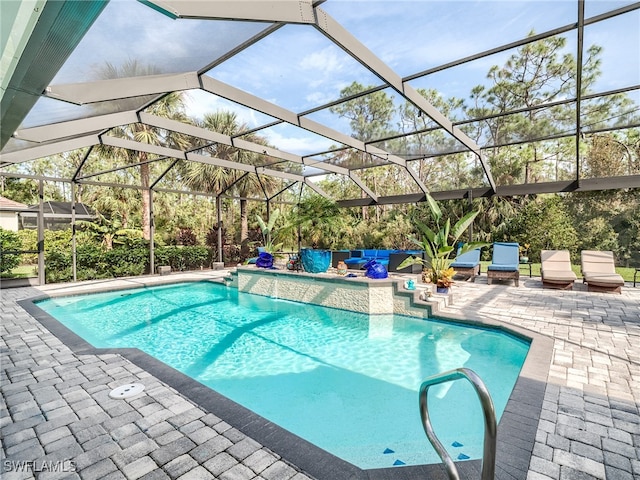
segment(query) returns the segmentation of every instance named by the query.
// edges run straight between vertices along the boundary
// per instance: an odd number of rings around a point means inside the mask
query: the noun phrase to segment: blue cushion
[[[516,271],[520,268],[518,264],[492,264],[488,266],[488,270],[497,271]]]
[[[493,247],[492,266],[503,266],[509,268],[500,268],[500,270],[514,270],[518,268],[519,258],[519,243],[499,242],[494,242]],[[490,266],[489,269],[493,269]]]
[[[452,269],[453,268],[472,268],[478,265],[480,263],[478,262],[457,262],[457,261],[451,264]]]
[[[457,268],[472,268],[478,265],[480,261],[480,257],[481,249],[475,249],[467,252],[456,257],[450,267]]]
[[[363,265],[369,260],[359,257],[353,258],[353,257],[344,260],[345,264],[350,265]]]

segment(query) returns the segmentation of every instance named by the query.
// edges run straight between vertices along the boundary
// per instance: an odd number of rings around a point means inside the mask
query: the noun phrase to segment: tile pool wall
[[[351,311],[372,314],[402,314],[420,318],[430,317],[438,308],[438,301],[443,301],[445,297],[441,296],[425,302],[418,299],[418,291],[407,291],[403,289],[404,278],[399,277],[375,280],[364,277],[347,278],[332,274],[311,274],[278,270],[268,270],[249,266],[238,268],[230,285],[243,292]]]

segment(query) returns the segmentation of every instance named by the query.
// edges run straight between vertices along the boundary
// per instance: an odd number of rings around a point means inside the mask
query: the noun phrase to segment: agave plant
[[[414,264],[422,264],[425,269],[427,278],[433,283],[442,287],[447,287],[451,285],[453,276],[455,272],[451,265],[456,257],[455,246],[459,239],[473,222],[480,211],[473,211],[466,214],[451,227],[451,219],[444,220],[441,209],[433,198],[427,193],[427,202],[433,221],[436,226],[435,230],[419,220],[413,220],[422,235],[422,240],[413,237],[409,239],[425,252],[424,258],[409,257],[400,264],[398,270]],[[465,244],[458,253],[462,254],[491,244],[484,242],[470,242]]]

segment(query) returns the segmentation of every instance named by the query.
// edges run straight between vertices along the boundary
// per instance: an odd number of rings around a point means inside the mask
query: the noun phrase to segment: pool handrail
[[[429,388],[435,385],[464,378],[472,384],[479,398],[483,410],[485,427],[481,479],[485,480],[493,480],[495,472],[496,443],[497,427],[496,414],[491,396],[486,386],[479,376],[473,370],[466,368],[459,368],[453,370],[442,372],[427,378],[420,386],[419,395],[420,412],[424,430],[429,440],[443,462],[451,480],[459,480],[459,474],[454,462],[435,434],[429,417],[427,397]]]

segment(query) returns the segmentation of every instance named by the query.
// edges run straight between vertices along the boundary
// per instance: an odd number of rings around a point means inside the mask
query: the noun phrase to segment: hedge
[[[141,275],[149,271],[149,248],[143,247],[127,248],[123,247],[107,250],[95,245],[89,244],[76,247],[76,272],[77,280],[84,280]],[[170,247],[160,247],[155,250],[155,265],[170,265],[174,271],[179,271],[199,269],[210,264],[212,253],[209,248],[201,246],[192,246]],[[45,270],[47,283],[67,282],[73,280],[72,265],[72,254],[67,250],[54,249],[45,253]]]

